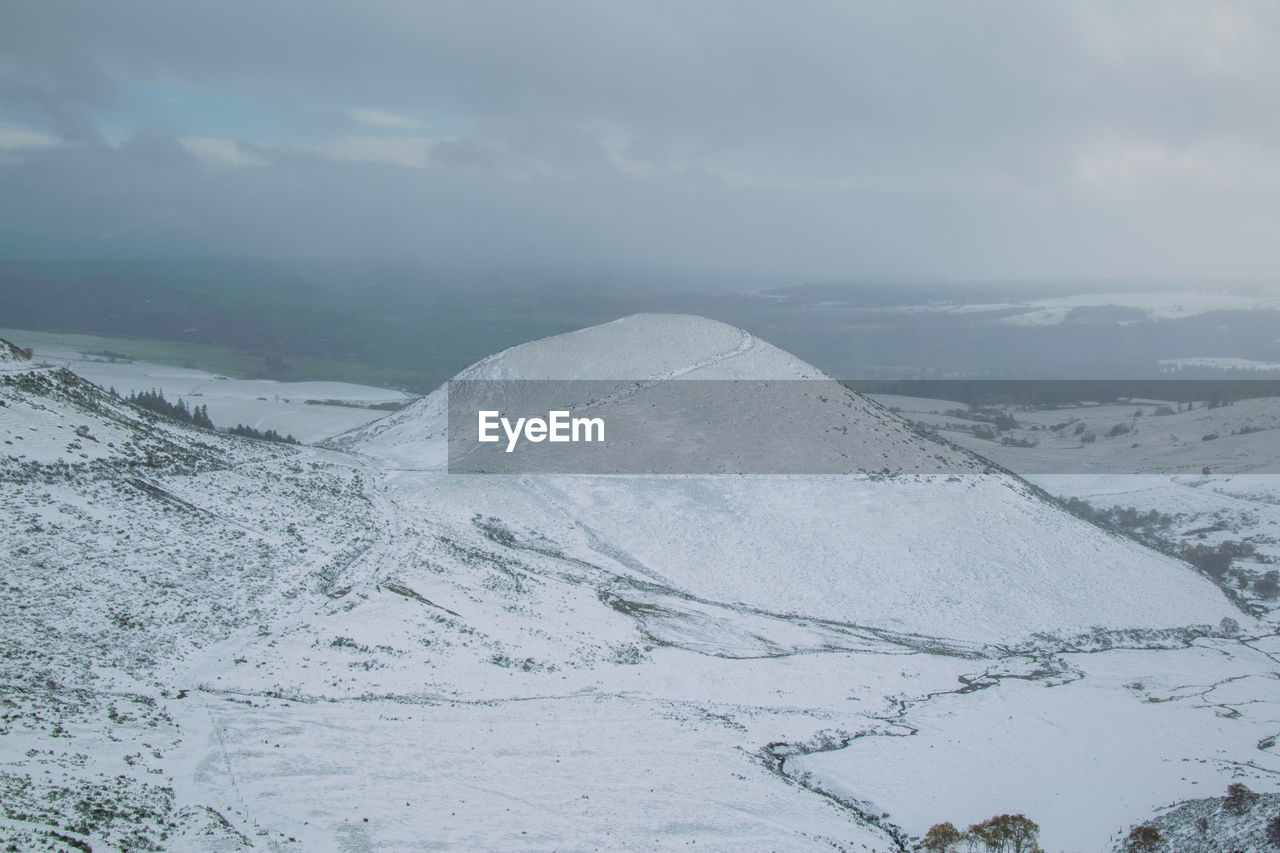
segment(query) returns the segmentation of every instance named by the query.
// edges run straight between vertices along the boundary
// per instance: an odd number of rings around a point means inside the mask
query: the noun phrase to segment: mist
[[[9,3],[0,35],[0,257],[17,258],[228,256],[391,260],[453,270],[526,270],[793,281],[879,275],[939,278],[1215,276],[1274,278],[1278,250],[1267,225],[1280,219],[1276,102],[1280,78],[1280,9],[1262,2],[1025,5],[998,2],[883,4],[593,3],[276,3],[267,8],[231,3]]]

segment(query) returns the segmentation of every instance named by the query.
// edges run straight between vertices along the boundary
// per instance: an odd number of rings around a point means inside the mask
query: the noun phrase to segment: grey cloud
[[[1187,3],[1131,3],[1127,14],[1110,11],[1115,4],[919,3],[609,3],[578,2],[502,3],[379,2],[317,5],[297,0],[266,4],[124,0],[110,4],[93,3],[10,32],[10,39],[31,38],[54,69],[108,67],[135,74],[173,73],[197,84],[223,85],[287,102],[375,104],[412,113],[447,112],[478,120],[593,122],[672,141],[715,149],[767,141],[819,147],[870,144],[884,138],[944,136],[958,144],[997,144],[1007,131],[1050,135],[1083,116],[1100,123],[1187,124],[1243,118],[1238,101],[1273,90],[1275,73],[1238,79],[1224,93],[1214,70],[1192,62],[1213,35],[1185,31],[1196,22]],[[1276,13],[1261,4],[1235,4],[1246,10],[1249,30],[1267,33],[1254,53],[1274,42]],[[1178,8],[1189,21],[1182,27],[1159,24]],[[1168,40],[1153,48],[1148,39],[1167,33]]]
[[[649,265],[829,277],[890,271],[960,275],[1041,274],[1272,274],[1279,258],[1255,222],[1280,217],[1279,116],[1270,108],[1280,94],[1280,7],[1260,0],[1042,4],[930,0],[909,4],[805,2],[493,2],[244,3],[146,0],[48,5],[17,0],[0,35],[0,110],[79,145],[9,157],[0,169],[5,245],[57,239],[68,245],[109,230],[90,211],[115,208],[134,226],[126,233],[142,251],[172,240],[222,251],[381,254],[448,258],[460,263]],[[219,170],[197,159],[163,128],[131,128],[137,136],[115,150],[101,143],[91,115],[106,115],[130,84],[157,80],[255,99],[277,110],[295,145],[237,130],[232,140],[265,166]],[[401,166],[325,159],[324,139],[421,135],[428,157],[406,156]],[[376,127],[351,118],[361,108],[405,116],[422,126]]]

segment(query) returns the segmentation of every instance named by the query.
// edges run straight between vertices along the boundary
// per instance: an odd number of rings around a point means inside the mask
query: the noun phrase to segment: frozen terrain
[[[1161,359],[1158,363],[1160,368],[1166,372],[1175,372],[1186,368],[1205,367],[1223,370],[1243,370],[1260,372],[1275,371],[1280,370],[1280,363],[1268,362],[1246,359],[1232,358],[1195,357],[1193,358]]]
[[[85,354],[60,341],[59,336],[19,332],[19,343],[31,338],[34,361],[68,368],[87,380],[106,388],[114,388],[122,395],[160,390],[171,403],[182,399],[190,407],[205,405],[214,424],[222,429],[241,424],[263,431],[271,429],[306,443],[318,442],[383,417],[388,409],[408,402],[411,398],[403,392],[343,382],[283,382],[265,379],[235,379],[201,370],[130,360],[109,360],[99,355]]]
[[[1163,290],[1103,293],[1084,293],[1038,299],[985,304],[946,302],[908,308],[903,310],[998,315],[998,322],[1015,325],[1042,326],[1062,323],[1076,309],[1101,308],[1126,308],[1141,312],[1150,319],[1177,319],[1218,311],[1243,310],[1265,310],[1280,306],[1280,292],[1270,289],[1247,293],[1224,291],[1191,292],[1183,290]]]
[[[1093,402],[1082,405],[1037,409],[1007,406],[972,413],[963,403],[880,395],[874,395],[881,403],[954,442],[1024,475],[1079,473],[1201,474],[1206,467],[1214,474],[1251,473],[1280,474],[1280,400],[1273,398],[1247,399],[1212,407],[1209,401],[1196,401],[1189,410],[1174,401]],[[991,424],[991,414],[1007,414],[1017,425],[997,429]]]
[[[1037,819],[1047,851],[1109,850],[1133,826],[1178,803],[1220,796],[1230,781],[1279,792],[1280,681],[1271,607],[1252,593],[1232,594],[1185,562],[1068,511],[1047,492],[1170,512],[1169,542],[1256,539],[1254,575],[1274,560],[1280,490],[1269,476],[1040,479],[1036,487],[1011,475],[791,477],[467,477],[444,473],[443,390],[324,446],[282,447],[179,426],[134,409],[72,372],[0,351],[0,501],[6,520],[0,608],[0,837],[19,849],[335,850],[532,849],[910,850],[932,822],[967,825],[1006,811]],[[644,316],[507,350],[467,370],[494,378],[819,378],[820,372],[734,328],[696,318]],[[929,440],[882,407],[863,401],[867,444],[884,451]],[[959,447],[937,443],[937,451],[985,467]]]

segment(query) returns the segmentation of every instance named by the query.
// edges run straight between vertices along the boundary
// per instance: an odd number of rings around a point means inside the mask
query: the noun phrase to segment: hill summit
[[[1037,489],[970,453],[921,433],[894,413],[850,391],[847,400],[810,400],[815,407],[848,405],[852,441],[877,473],[883,461],[930,455],[946,461],[956,472],[948,475],[711,477],[689,476],[600,477],[576,476],[499,477],[488,483],[446,474],[447,386],[416,403],[333,442],[393,468],[444,476],[454,501],[523,529],[564,531],[562,547],[609,559],[618,571],[702,598],[752,608],[961,642],[1000,643],[1023,641],[1034,634],[1082,635],[1100,631],[1215,626],[1225,617],[1244,617],[1215,587],[1184,564],[1071,515]],[[820,370],[732,326],[702,318],[671,315],[640,315],[506,349],[462,371],[459,379],[537,379],[827,379]]]

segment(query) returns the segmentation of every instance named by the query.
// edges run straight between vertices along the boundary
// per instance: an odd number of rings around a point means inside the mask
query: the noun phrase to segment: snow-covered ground
[[[1023,475],[1100,473],[1199,474],[1207,467],[1213,474],[1250,473],[1280,473],[1280,398],[1248,399],[1214,407],[1204,400],[1193,403],[1189,410],[1180,410],[1177,402],[1147,401],[1110,402],[1044,409],[1000,407],[999,412],[1014,418],[1018,426],[995,430],[989,413],[976,419],[964,404],[875,395],[877,400],[956,443]],[[973,435],[975,428],[987,434]]]
[[[1096,850],[1120,839],[1129,824],[1167,804],[1191,797],[1221,795],[1228,779],[1239,779],[1255,789],[1273,789],[1280,758],[1257,745],[1275,734],[1280,723],[1280,679],[1274,674],[1275,660],[1243,643],[1206,639],[1175,651],[1116,651],[1106,654],[1060,655],[1061,670],[1029,681],[1018,671],[991,688],[971,694],[938,696],[909,708],[883,732],[854,740],[848,748],[812,754],[795,763],[824,788],[855,797],[874,791],[875,806],[890,813],[906,831],[919,835],[943,819],[964,827],[987,815],[992,802],[1035,818],[1043,827],[1041,843],[1048,850]],[[858,782],[866,777],[878,780],[873,787]]]
[[[109,361],[100,356],[87,355],[63,344],[45,342],[48,336],[38,335],[33,351],[34,361],[65,367],[103,388],[115,388],[122,396],[159,389],[170,402],[185,401],[189,407],[206,406],[214,425],[224,428],[242,424],[264,431],[273,429],[282,435],[292,434],[303,443],[318,442],[383,417],[387,406],[405,404],[413,398],[400,391],[342,382],[285,382],[263,379],[234,379],[200,370],[175,367],[139,361]]]
[[[1205,367],[1223,370],[1272,371],[1280,371],[1280,363],[1268,362],[1238,358],[1204,357],[1192,357],[1190,358],[1162,359],[1158,362],[1159,367],[1166,372],[1176,371],[1186,368]]]
[[[1060,323],[1074,310],[1080,308],[1117,307],[1141,310],[1151,319],[1173,319],[1193,316],[1213,311],[1234,310],[1258,310],[1280,307],[1280,292],[1272,290],[1249,294],[1225,291],[1215,292],[1162,291],[1071,295],[1028,301],[1019,314],[1001,318],[1001,322],[1019,325],[1050,325]]]
[[[1059,325],[1078,309],[1118,308],[1139,311],[1148,319],[1178,319],[1219,311],[1265,310],[1280,307],[1280,290],[1259,288],[1250,292],[1229,289],[1195,292],[1184,290],[1138,291],[1103,293],[1083,293],[1020,301],[1011,300],[991,303],[973,303],[944,301],[921,305],[895,306],[884,310],[901,313],[992,314],[997,323],[1025,326]],[[848,302],[836,302],[832,305],[848,305]]]
[[[909,850],[932,822],[966,825],[1009,811],[1037,820],[1050,853],[1109,849],[1132,826],[1181,801],[1221,795],[1230,781],[1280,793],[1274,738],[1280,731],[1279,645],[1268,603],[1248,593],[1231,598],[1190,566],[1069,513],[1036,488],[1009,475],[793,478],[449,476],[442,468],[438,393],[323,447],[282,447],[179,426],[132,409],[69,372],[15,360],[0,376],[0,552],[6,556],[0,594],[0,837],[21,849],[65,849],[67,837],[97,849],[268,850],[536,849]],[[513,349],[477,366],[511,378],[553,374],[584,359],[608,377],[821,375],[736,329],[691,318],[646,317]],[[1118,477],[1100,474],[1037,478],[1045,491],[1169,514],[1172,545],[1249,539],[1256,574],[1277,558],[1280,485],[1266,475]],[[868,406],[868,443],[893,445],[888,410]]]

